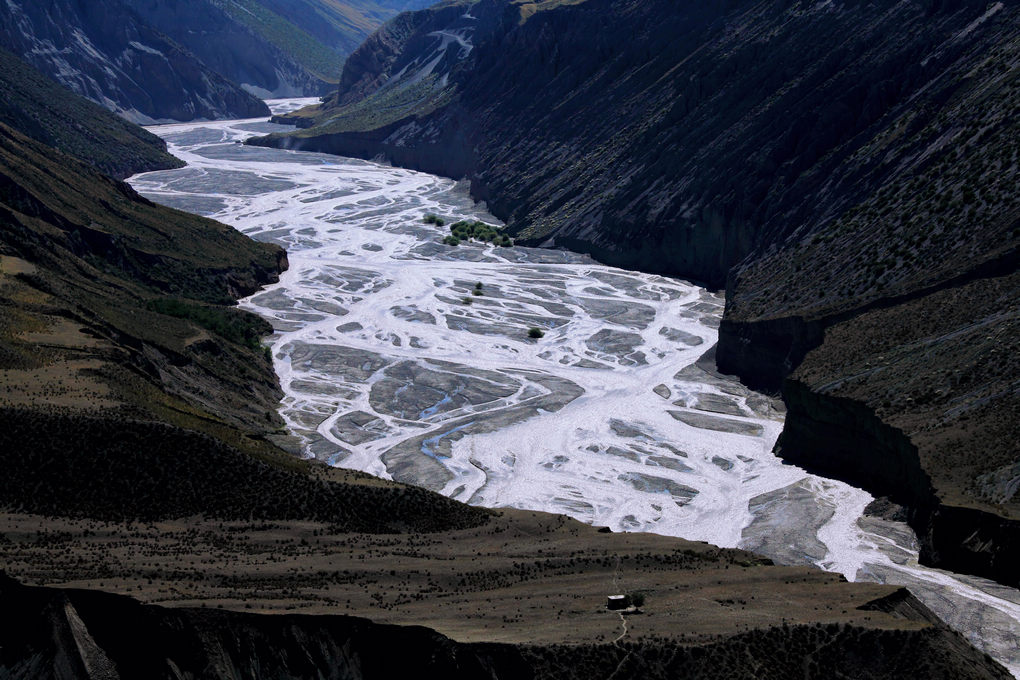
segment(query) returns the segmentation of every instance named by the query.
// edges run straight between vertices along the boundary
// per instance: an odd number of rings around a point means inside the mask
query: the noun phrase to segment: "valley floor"
[[[153,127],[188,168],[135,176],[134,188],[155,201],[217,218],[254,237],[287,247],[291,267],[278,283],[242,303],[272,321],[275,365],[286,395],[280,409],[293,435],[279,442],[304,456],[429,488],[476,505],[555,512],[616,530],[650,532],[752,550],[784,564],[817,566],[855,580],[903,584],[976,645],[1020,675],[1020,593],[982,580],[919,567],[913,536],[905,524],[863,515],[872,498],[858,489],[785,465],[770,452],[782,426],[782,405],[715,372],[711,354],[722,312],[722,297],[683,281],[606,267],[569,252],[440,243],[448,230],[422,222],[425,214],[498,223],[451,181],[359,160],[243,146],[239,141],[280,127],[254,120]],[[525,577],[518,594],[533,604],[495,609],[459,631],[433,624],[432,604],[400,589],[400,576],[392,584],[357,607],[378,608],[382,621],[423,623],[462,640],[474,630],[534,630],[534,617],[571,609],[571,587],[564,581],[562,602],[540,603],[548,589]],[[296,593],[284,606],[372,597],[350,594],[367,570],[341,587],[323,584],[321,592],[294,575],[271,586]],[[273,527],[264,538],[297,549],[311,528]],[[671,616],[692,614],[710,628],[719,617],[689,602],[670,601]],[[613,636],[619,621],[605,616],[582,635]],[[573,627],[549,616],[545,636],[570,638]],[[576,561],[585,547],[568,543],[547,548]],[[459,605],[446,594],[441,608],[450,613]],[[611,582],[616,557],[600,567]],[[528,338],[530,327],[543,328],[543,339]]]

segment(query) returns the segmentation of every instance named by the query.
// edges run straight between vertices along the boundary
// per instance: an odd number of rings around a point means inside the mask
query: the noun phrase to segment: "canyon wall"
[[[337,94],[321,106],[282,118],[301,128],[252,143],[386,159],[403,166],[470,180],[474,197],[486,201],[520,242],[587,252],[609,264],[681,276],[728,290],[717,356],[719,368],[793,401],[781,454],[815,469],[843,470],[829,450],[834,436],[823,416],[850,398],[863,409],[841,433],[863,454],[861,465],[877,461],[881,445],[863,412],[909,439],[932,485],[910,501],[927,562],[986,574],[1015,585],[1015,575],[1002,568],[1018,513],[1015,367],[1008,358],[1017,318],[1016,257],[1020,234],[1017,163],[1020,11],[1013,3],[901,0],[890,4],[770,2],[697,3],[587,1],[523,6],[500,0],[455,3],[386,25],[350,57]],[[963,509],[991,514],[1000,536],[950,561],[947,545]],[[898,369],[874,369],[891,353],[904,357]],[[863,486],[884,494],[877,468]],[[912,479],[889,478],[892,487],[912,488]],[[968,336],[970,350],[950,339]],[[945,464],[961,474],[941,474]]]

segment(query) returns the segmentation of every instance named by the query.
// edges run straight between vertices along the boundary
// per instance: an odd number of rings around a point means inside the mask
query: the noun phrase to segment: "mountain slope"
[[[261,97],[307,96],[325,94],[338,79],[343,60],[378,26],[404,8],[418,8],[428,4],[427,0],[376,2],[368,0],[200,0],[193,2],[178,0],[123,0],[144,20],[196,55],[209,68]]]
[[[29,589],[0,576],[0,675],[20,677],[323,677],[380,677],[428,667],[457,677],[602,677],[617,669],[643,677],[786,677],[794,668],[851,669],[861,677],[899,678],[906,668],[920,668],[932,678],[1003,678],[1005,671],[948,629],[905,591],[878,584],[850,584],[835,575],[804,567],[780,567],[749,553],[653,535],[613,534],[560,516],[474,508],[427,491],[294,459],[269,443],[277,433],[278,385],[258,342],[266,323],[228,305],[274,278],[285,265],[284,253],[207,219],[157,206],[86,165],[0,124],[0,427],[0,560],[12,574],[41,583],[85,585],[92,590]],[[605,596],[622,587],[654,597],[646,616],[623,631],[618,616],[603,611]],[[103,589],[180,607],[151,607]],[[374,622],[335,615],[339,611],[371,616]],[[428,624],[436,630],[379,624]],[[333,616],[294,616],[293,610]]]
[[[125,417],[192,420],[200,430],[215,435],[220,423],[261,423],[262,431],[272,428],[264,414],[274,407],[277,387],[272,369],[258,345],[259,334],[267,331],[260,319],[222,306],[276,278],[286,261],[281,249],[253,242],[228,227],[151,204],[128,187],[59,152],[0,125],[0,251],[3,271],[0,298],[6,311],[0,341],[5,406],[59,411],[68,408],[100,413],[115,421]],[[169,298],[178,302],[171,308],[164,303]]]
[[[0,669],[15,677],[108,678],[130,677],[161,678],[242,678],[257,677],[382,679],[420,675],[456,679],[507,677],[602,677],[622,669],[629,677],[656,678],[789,677],[807,672],[814,677],[835,676],[854,671],[857,678],[913,677],[974,679],[1010,677],[945,629],[933,624],[910,632],[846,626],[811,627],[799,626],[746,633],[732,638],[680,647],[658,640],[620,646],[564,646],[460,643],[426,628],[385,625],[349,616],[262,615],[206,609],[170,609],[138,603],[126,597],[79,590],[25,587],[0,574],[0,628],[6,641],[0,656]],[[854,653],[846,643],[851,638],[870,652],[870,659]],[[869,605],[878,614],[885,601]]]
[[[683,276],[728,288],[718,355],[719,367],[765,389],[783,390],[790,409],[780,454],[824,474],[837,475],[908,506],[927,563],[979,573],[1015,586],[1019,522],[1016,368],[1012,360],[1017,312],[1017,162],[1020,11],[1013,3],[899,1],[893,3],[744,1],[731,3],[477,0],[399,18],[381,29],[348,59],[338,93],[324,104],[283,118],[304,128],[252,142],[370,158],[380,154],[401,165],[470,180],[473,192],[525,242],[585,251],[608,263]]]
[[[70,0],[12,0],[0,5],[0,45],[27,61],[74,92],[96,102],[134,122],[145,123],[162,120],[188,121],[198,118],[242,118],[269,114],[263,103],[202,64],[193,56],[152,28],[118,0],[95,0],[89,3]]]
[[[158,137],[114,115],[105,109],[68,91],[7,51],[0,48],[0,120],[39,141],[77,158],[116,178],[123,178],[140,172],[179,167],[183,163],[166,152],[166,144]]]

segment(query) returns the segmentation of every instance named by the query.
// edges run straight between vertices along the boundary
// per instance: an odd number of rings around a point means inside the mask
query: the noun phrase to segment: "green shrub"
[[[531,327],[528,331],[528,337],[534,339],[538,339],[544,337],[544,331],[537,327]]]
[[[513,246],[513,241],[500,229],[480,221],[460,220],[450,225],[451,234],[462,241],[475,240],[503,246]]]
[[[459,246],[460,242],[460,239],[453,235],[451,235],[444,238],[442,242],[447,245],[454,246]]]
[[[169,298],[151,299],[146,306],[149,310],[169,316],[188,320],[232,342],[257,350],[262,351],[261,337],[273,332],[270,324],[256,315],[235,308],[210,306]]]

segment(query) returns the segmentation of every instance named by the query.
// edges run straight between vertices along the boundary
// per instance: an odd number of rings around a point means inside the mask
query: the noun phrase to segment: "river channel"
[[[134,176],[130,184],[153,201],[217,219],[256,239],[280,244],[288,250],[290,267],[278,283],[241,302],[273,323],[276,333],[268,339],[285,396],[279,408],[291,434],[279,442],[297,454],[428,488],[470,504],[557,512],[618,531],[646,531],[754,550],[785,564],[810,564],[859,580],[904,584],[947,622],[1020,676],[1020,592],[984,580],[918,566],[916,539],[907,525],[863,515],[872,498],[866,492],[783,463],[771,451],[783,425],[782,404],[715,372],[712,356],[724,302],[722,295],[677,279],[612,268],[571,252],[471,243],[452,246],[441,243],[450,230],[423,222],[425,214],[501,226],[454,181],[372,162],[242,145],[245,137],[289,129],[260,120],[191,123],[150,127],[188,167]],[[308,101],[270,101],[276,113]],[[528,337],[536,327],[544,337]]]

